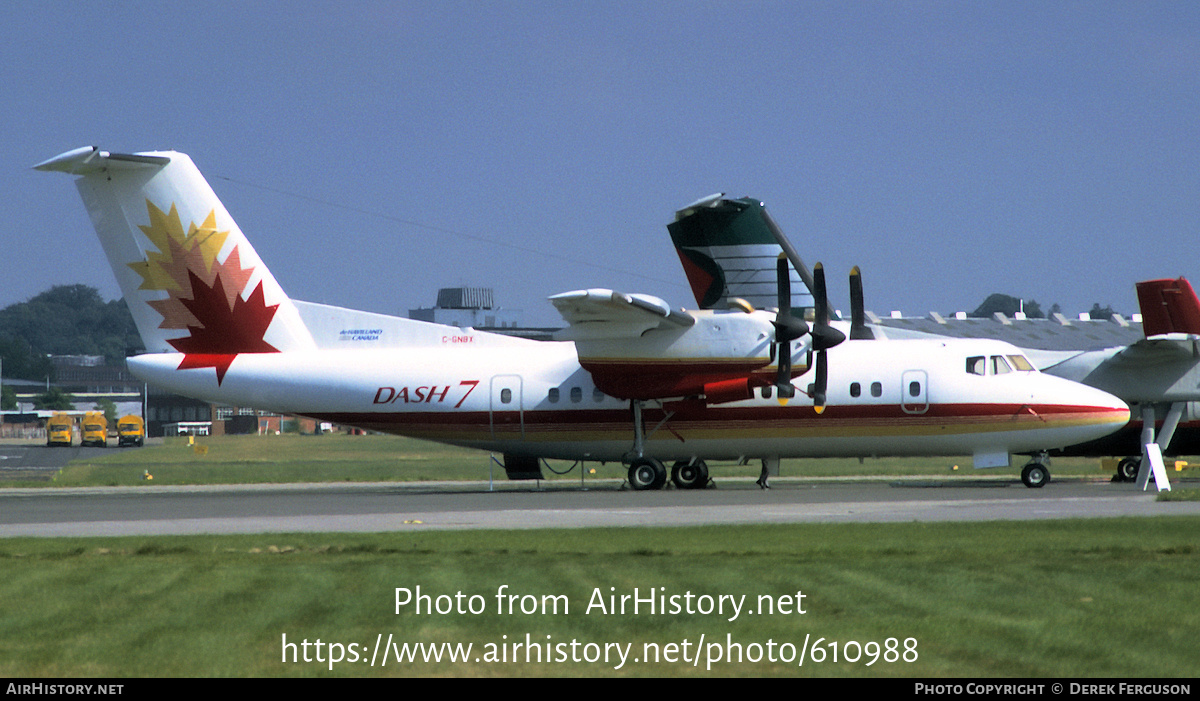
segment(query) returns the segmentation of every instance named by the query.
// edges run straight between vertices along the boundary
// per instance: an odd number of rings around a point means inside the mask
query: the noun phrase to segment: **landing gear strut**
[[[632,451],[626,454],[625,459],[628,463],[628,482],[632,489],[639,491],[656,490],[664,487],[667,479],[667,470],[661,460],[645,455],[646,430],[644,425],[643,402],[638,400],[631,400],[630,405],[634,430],[634,442]],[[710,480],[707,464],[702,460],[694,457],[688,460],[677,461],[670,470],[670,478],[677,489],[702,489],[708,486]],[[668,413],[666,417],[651,433],[663,426],[672,414]]]

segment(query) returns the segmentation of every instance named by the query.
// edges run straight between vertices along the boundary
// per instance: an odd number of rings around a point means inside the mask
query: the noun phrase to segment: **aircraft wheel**
[[[628,472],[628,480],[632,488],[639,491],[660,489],[665,485],[667,474],[665,466],[659,461],[653,458],[644,457],[633,460]]]
[[[693,463],[689,461],[676,462],[671,471],[671,478],[676,487],[680,489],[701,489],[707,486],[709,479],[707,464],[702,460],[697,460]]]
[[[1118,463],[1117,470],[1117,481],[1122,482],[1136,482],[1141,462],[1140,458],[1128,457],[1123,459]]]
[[[1047,468],[1042,464],[1035,462],[1031,462],[1024,467],[1021,474],[1022,481],[1028,488],[1040,488],[1050,482],[1050,474]]]

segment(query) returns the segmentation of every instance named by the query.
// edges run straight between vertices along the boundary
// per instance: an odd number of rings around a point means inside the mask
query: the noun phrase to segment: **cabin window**
[[[1009,355],[1008,358],[1011,361],[1014,368],[1019,371],[1026,372],[1030,372],[1034,371],[1034,368],[1030,362],[1022,355]]]
[[[986,374],[986,356],[973,356],[966,359],[966,372],[970,374],[978,375],[982,376]]]
[[[873,382],[871,386],[871,397],[882,397],[882,384],[879,382]]]
[[[593,401],[598,403],[603,401],[605,394],[598,388],[594,388],[592,393]]]
[[[855,398],[860,397],[861,393],[861,385],[857,382],[855,382],[850,384],[850,396]]]
[[[582,401],[582,388],[578,387],[572,387],[570,391],[570,399],[572,403],[578,403]]]
[[[1004,358],[1003,356],[991,356],[992,372],[997,375],[1004,374],[1011,372],[1011,368]]]
[[[550,403],[557,403],[560,398],[560,392],[559,388],[555,387],[556,388],[550,388],[548,392],[548,399]]]
[[[512,399],[512,390],[508,388],[504,388],[501,392],[500,398],[502,404],[507,404],[511,403]]]
[[[908,390],[910,397],[919,397],[921,392],[921,385],[919,381],[914,381],[909,383]]]

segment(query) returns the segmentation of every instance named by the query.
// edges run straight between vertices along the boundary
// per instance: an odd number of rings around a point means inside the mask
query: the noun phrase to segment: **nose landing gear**
[[[1022,482],[1029,488],[1040,488],[1048,484],[1051,480],[1049,469],[1042,463],[1036,460],[1027,464],[1023,469],[1021,475]]]

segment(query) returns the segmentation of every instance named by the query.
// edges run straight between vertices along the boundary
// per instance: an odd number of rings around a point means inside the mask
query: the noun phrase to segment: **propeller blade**
[[[789,263],[784,254],[780,254],[777,260],[778,311],[773,325],[776,331],[776,343],[783,343],[798,339],[810,331],[807,323],[791,314],[791,292]]]
[[[815,385],[813,393],[814,410],[820,415],[825,410],[828,379],[827,352],[823,350],[817,353],[816,362],[816,372]]]
[[[782,405],[786,405],[788,399],[794,397],[795,393],[795,389],[791,382],[791,351],[789,342],[779,343],[779,352],[777,360],[778,368],[776,384],[778,400]]]
[[[815,317],[815,324],[811,330],[813,350],[823,351],[833,347],[845,340],[845,334],[829,325],[829,309],[823,265],[819,262],[814,265],[813,273],[814,283]]]
[[[777,276],[778,310],[774,323],[776,350],[777,371],[776,384],[778,400],[782,405],[786,405],[788,399],[794,396],[795,390],[791,382],[791,342],[810,332],[808,323],[791,315],[791,290],[789,261],[782,252],[777,259]]]
[[[818,262],[814,265],[813,273],[814,283],[815,320],[818,326],[824,325],[828,325],[829,319],[829,309],[826,288],[824,269],[822,263]]]
[[[822,413],[825,407],[828,379],[828,363],[826,351],[845,340],[845,335],[829,324],[829,309],[823,265],[817,262],[813,268],[814,288],[814,295],[816,318],[814,326],[811,330],[812,348],[816,353],[816,375],[812,393],[816,413]]]
[[[791,292],[789,263],[785,254],[780,253],[777,259],[777,276],[778,312],[780,316],[790,315],[791,305]]]
[[[854,266],[850,274],[851,324],[850,340],[873,340],[875,336],[873,331],[866,326],[863,289],[862,285],[861,272],[858,266]]]

